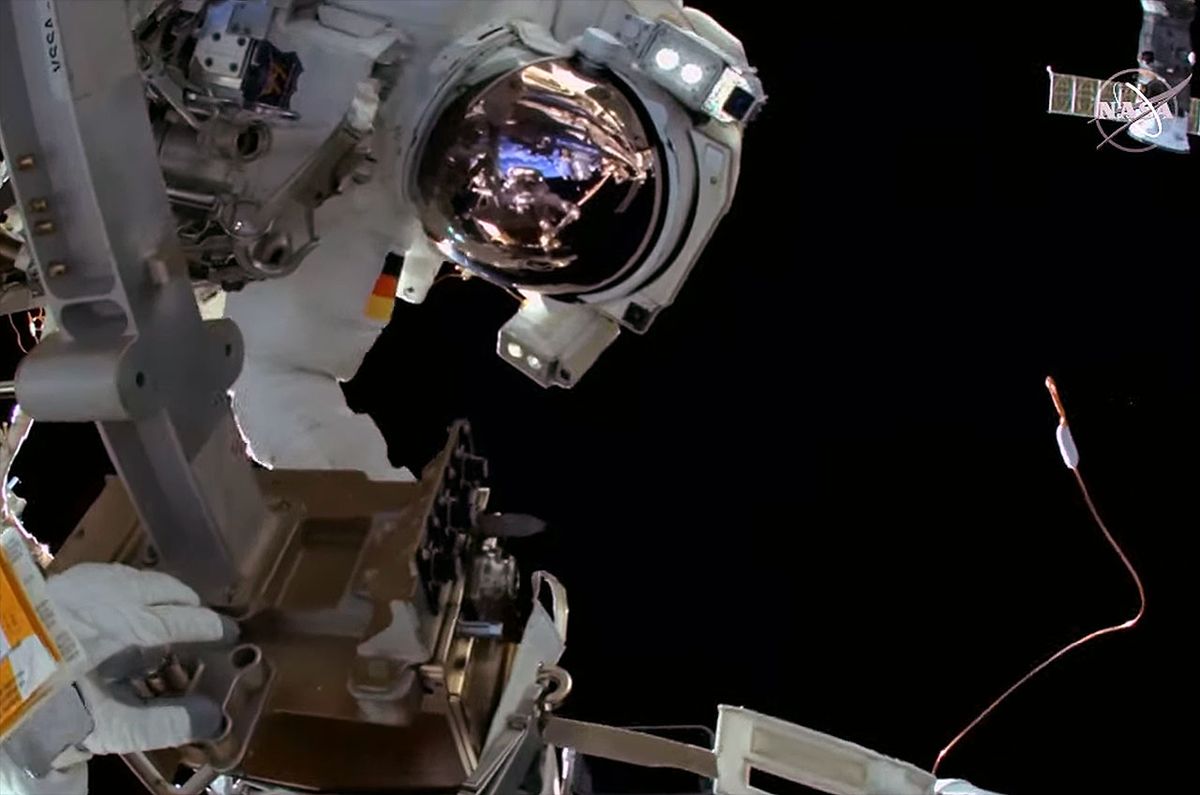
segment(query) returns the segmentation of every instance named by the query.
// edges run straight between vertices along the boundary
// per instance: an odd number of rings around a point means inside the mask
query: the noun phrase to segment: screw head
[[[47,268],[47,276],[54,278],[61,277],[67,273],[68,269],[67,264],[60,262],[51,262]]]

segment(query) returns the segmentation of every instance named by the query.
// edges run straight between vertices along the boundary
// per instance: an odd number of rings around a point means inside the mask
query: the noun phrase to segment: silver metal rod
[[[11,398],[16,396],[15,388],[15,381],[11,380],[7,380],[5,381],[0,381],[0,398]]]
[[[177,188],[169,187],[166,190],[169,200],[176,203],[206,209],[210,209],[216,205],[217,199],[215,195],[201,192]]]

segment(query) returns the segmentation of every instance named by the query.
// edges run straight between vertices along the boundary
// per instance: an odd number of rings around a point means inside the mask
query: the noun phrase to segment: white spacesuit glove
[[[221,724],[221,711],[213,701],[197,696],[155,698],[152,703],[141,700],[124,677],[132,673],[126,663],[142,659],[138,649],[180,643],[232,641],[237,632],[235,623],[201,606],[195,591],[167,574],[134,569],[120,564],[82,563],[48,580],[46,589],[60,615],[81,644],[92,670],[75,683],[94,722],[94,729],[78,748],[65,750],[54,762],[55,771],[40,779],[33,779],[4,753],[0,753],[0,792],[4,795],[81,795],[87,791],[86,760],[93,754],[136,752],[178,746],[217,734]]]

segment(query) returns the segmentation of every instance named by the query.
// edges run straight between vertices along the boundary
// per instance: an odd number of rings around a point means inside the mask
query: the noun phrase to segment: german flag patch
[[[390,252],[386,257],[381,274],[376,280],[373,289],[366,302],[364,312],[367,317],[377,321],[386,322],[390,320],[394,306],[399,276],[403,263],[403,257]]]

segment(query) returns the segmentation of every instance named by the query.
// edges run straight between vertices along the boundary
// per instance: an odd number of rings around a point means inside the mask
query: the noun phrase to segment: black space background
[[[516,307],[504,294],[477,283],[439,285],[423,307],[402,306],[346,393],[353,408],[371,413],[389,441],[394,462],[419,467],[438,447],[450,419],[468,416],[493,469],[494,506],[542,514],[552,530],[521,550],[524,568],[549,567],[570,589],[573,622],[565,664],[577,678],[567,714],[611,723],[714,722],[718,702],[747,705],[927,766],[943,743],[1028,667],[1081,633],[1131,615],[1134,589],[1090,520],[1053,440],[1055,416],[1041,380],[1050,372],[1059,380],[1092,492],[1147,583],[1150,610],[1140,629],[1084,647],[1022,690],[950,756],[942,771],[1006,793],[1152,792],[1176,782],[1195,711],[1192,593],[1196,421],[1197,156],[1095,152],[1096,135],[1082,119],[1046,116],[1047,66],[1100,78],[1133,64],[1141,18],[1138,2],[869,5],[700,3],[742,39],[772,98],[748,135],[738,198],[679,299],[642,339],[626,333],[574,390],[543,392],[494,356],[494,332]],[[107,459],[91,428],[38,425],[17,467],[30,528],[53,540],[63,537],[98,489]],[[93,791],[127,791],[115,764],[96,774]]]

